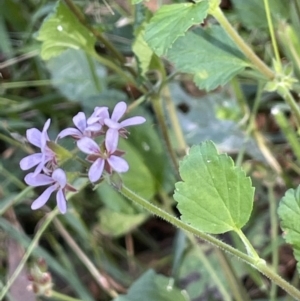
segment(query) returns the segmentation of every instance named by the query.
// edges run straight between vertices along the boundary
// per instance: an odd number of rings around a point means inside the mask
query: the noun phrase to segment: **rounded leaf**
[[[181,214],[181,220],[204,232],[215,234],[223,233],[232,230],[236,230],[241,228],[246,224],[249,219],[252,209],[254,190],[252,186],[251,181],[240,168],[235,167],[231,158],[224,154],[218,154],[216,147],[212,142],[208,141],[191,148],[189,153],[180,164],[180,174],[183,181],[176,183],[176,188],[174,197],[178,204],[177,206]]]

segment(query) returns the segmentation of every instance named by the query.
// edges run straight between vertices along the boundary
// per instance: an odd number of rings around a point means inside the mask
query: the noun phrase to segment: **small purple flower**
[[[96,135],[96,133],[101,131],[102,125],[98,123],[94,123],[90,125],[87,124],[86,116],[83,112],[79,112],[78,114],[73,117],[73,121],[74,125],[78,128],[67,128],[63,130],[59,133],[57,138],[60,139],[67,136],[71,136],[75,139],[78,140],[84,137],[91,137]]]
[[[144,123],[147,120],[143,117],[139,116],[129,118],[120,122],[119,121],[125,113],[127,109],[127,106],[125,102],[119,102],[115,107],[111,116],[111,118],[106,118],[104,119],[104,123],[108,128],[106,135],[105,144],[106,142],[106,148],[115,149],[117,148],[118,141],[119,137],[119,135],[126,138],[128,133],[125,127]]]
[[[119,157],[125,153],[114,148],[114,149],[108,147],[106,150],[102,151],[98,144],[93,140],[89,138],[85,137],[78,141],[77,140],[77,145],[80,150],[88,155],[87,160],[93,162],[90,168],[89,167],[88,175],[91,182],[95,182],[99,180],[102,175],[104,169],[109,173],[112,173],[112,169],[120,173],[128,171],[129,167],[127,162],[123,158]]]
[[[56,155],[47,145],[47,141],[51,141],[48,136],[47,131],[50,125],[51,119],[48,119],[45,124],[43,128],[42,132],[35,128],[28,129],[26,133],[27,139],[30,143],[39,148],[42,152],[29,155],[24,158],[20,161],[20,168],[23,170],[27,170],[35,166],[37,166],[34,172],[35,176],[40,173],[48,162],[52,161],[56,164]]]
[[[94,110],[93,114],[88,118],[87,123],[88,125],[92,125],[96,123],[99,123],[102,127],[104,124],[104,120],[109,117],[108,107],[96,107]]]
[[[35,187],[47,185],[51,185],[31,204],[31,209],[35,210],[41,208],[49,199],[51,194],[55,191],[57,191],[56,197],[57,205],[61,213],[65,214],[67,210],[67,202],[65,196],[65,190],[73,191],[77,191],[74,187],[67,183],[67,178],[65,173],[62,169],[58,168],[59,169],[54,170],[51,176],[43,174],[39,174],[35,176],[33,172],[25,176],[25,182],[29,185]]]

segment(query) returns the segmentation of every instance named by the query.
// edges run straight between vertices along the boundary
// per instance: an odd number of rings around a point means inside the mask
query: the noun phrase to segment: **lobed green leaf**
[[[140,72],[143,77],[148,70],[149,70],[149,66],[151,62],[152,58],[154,54],[151,48],[149,47],[144,38],[144,33],[145,31],[142,26],[138,31],[136,38],[132,46],[132,49],[137,59],[141,72]]]
[[[160,8],[152,18],[150,22],[146,27],[145,36],[145,40],[157,55],[163,55],[171,46],[179,36],[181,36],[193,25],[202,23],[208,13],[209,5],[207,0],[202,1],[197,3],[182,3],[169,5],[165,5]]]
[[[57,5],[54,13],[50,15],[43,23],[38,33],[37,40],[42,41],[41,56],[45,61],[53,57],[57,56],[67,49],[71,48],[76,49],[82,49],[88,52],[94,51],[95,37],[84,27],[67,7],[63,2],[59,1]]]
[[[181,214],[181,220],[204,232],[216,234],[223,233],[232,230],[236,231],[244,226],[249,219],[252,210],[254,190],[252,186],[251,181],[240,168],[234,166],[233,160],[225,154],[218,154],[216,147],[210,140],[191,148],[189,153],[180,164],[180,174],[183,181],[176,183],[176,188],[174,197],[178,204],[178,208]]]
[[[224,30],[219,26],[213,26],[203,29],[198,29],[192,32],[188,32],[185,36],[178,39],[166,55],[167,57],[180,71],[189,73],[194,75],[194,81],[199,88],[202,89],[211,90],[225,84],[246,67],[249,65],[245,59],[244,55],[240,52]]]
[[[278,214],[280,218],[281,222],[281,227],[284,232],[284,238],[286,242],[292,245],[295,257],[297,261],[297,267],[299,274],[300,272],[300,225],[299,221],[300,217],[300,186],[296,189],[289,189],[281,200],[278,209]]]

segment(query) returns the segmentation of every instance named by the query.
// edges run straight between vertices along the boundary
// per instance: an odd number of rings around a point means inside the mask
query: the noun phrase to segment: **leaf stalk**
[[[241,37],[230,23],[223,13],[219,6],[217,8],[210,12],[213,16],[220,24],[227,33],[240,49],[245,55],[252,63],[264,76],[270,80],[273,80],[275,77],[275,73],[258,57],[255,53],[246,43]]]

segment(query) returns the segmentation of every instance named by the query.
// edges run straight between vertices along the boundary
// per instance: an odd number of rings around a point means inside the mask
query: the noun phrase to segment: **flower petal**
[[[107,118],[107,119],[104,120],[104,124],[108,127],[112,129],[118,129],[120,128],[120,124],[117,122]]]
[[[129,126],[141,124],[145,122],[147,120],[144,117],[140,116],[135,116],[137,117],[132,117],[125,120],[120,123],[120,128],[126,127]]]
[[[24,181],[25,181],[27,185],[35,187],[52,184],[54,181],[50,176],[43,174],[39,174],[35,176],[34,177],[34,173],[30,173],[25,176]]]
[[[67,183],[67,179],[66,174],[61,168],[57,168],[56,171],[55,169],[52,175],[52,179],[59,184],[60,188],[65,188],[65,187]]]
[[[90,138],[86,137],[83,137],[83,138],[77,141],[77,147],[83,152],[87,154],[96,154],[100,153],[100,149],[98,145],[95,141]]]
[[[43,132],[47,132],[47,131],[49,128],[51,121],[50,117],[45,123],[43,129],[42,133]]]
[[[127,108],[127,104],[124,102],[119,102],[115,107],[111,116],[111,120],[115,121],[117,122],[125,113]]]
[[[44,147],[46,145],[46,141],[49,141],[50,140],[47,132],[49,128],[51,121],[51,119],[48,119],[44,125],[42,132],[41,139],[41,147]]]
[[[42,135],[41,131],[35,128],[31,128],[26,131],[26,136],[28,141],[35,146],[41,148],[41,135]]]
[[[88,175],[91,182],[95,182],[99,180],[103,172],[105,162],[106,161],[101,158],[99,158],[92,164],[89,170]]]
[[[46,157],[45,154],[42,154],[42,158],[40,163],[37,166],[33,174],[33,176],[37,176],[42,171],[44,167],[47,162],[45,160]],[[48,161],[50,161],[49,159]]]
[[[78,114],[73,117],[73,122],[78,129],[83,133],[85,129],[87,124],[86,121],[86,117],[84,113],[83,112],[79,112]]]
[[[111,158],[106,159],[108,160],[107,161],[112,168],[116,171],[121,173],[123,172],[127,172],[129,170],[129,166],[126,160],[120,157],[114,156],[113,155],[109,157]]]
[[[64,214],[67,212],[67,203],[64,193],[62,189],[59,189],[56,195],[56,197],[57,205],[61,213]]]
[[[67,128],[63,130],[58,134],[57,139],[59,139],[63,138],[67,136],[71,136],[79,139],[82,137],[83,137],[83,135],[78,129],[72,128]]]
[[[106,133],[105,142],[106,149],[109,153],[113,153],[117,148],[119,138],[119,134],[118,130],[114,129],[108,129]]]
[[[23,170],[27,170],[37,165],[41,162],[42,158],[42,153],[35,153],[37,154],[32,154],[28,156],[27,156],[20,161],[20,168]]]
[[[50,196],[55,190],[55,185],[53,185],[49,187],[32,203],[31,208],[33,210],[35,210],[40,208],[44,205],[45,205],[48,200],[49,200]]]
[[[85,132],[89,131],[93,132],[97,132],[101,130],[102,129],[102,125],[98,123],[94,123],[96,124],[92,124],[86,127]]]
[[[87,123],[89,125],[93,124],[94,123],[98,122],[102,125],[103,125],[103,121],[105,118],[109,118],[108,107],[96,107],[94,110],[93,114],[88,118]]]

